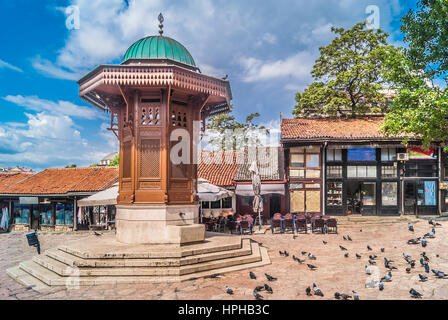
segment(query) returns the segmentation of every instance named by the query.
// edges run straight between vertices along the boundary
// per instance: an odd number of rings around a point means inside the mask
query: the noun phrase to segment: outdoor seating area
[[[327,216],[321,216],[320,214],[310,213],[305,214],[291,213],[287,213],[283,215],[280,213],[275,213],[271,219],[271,231],[273,234],[278,232],[283,233],[287,232],[308,233],[308,224],[312,233],[319,233],[323,234],[328,233],[337,233],[337,219]]]

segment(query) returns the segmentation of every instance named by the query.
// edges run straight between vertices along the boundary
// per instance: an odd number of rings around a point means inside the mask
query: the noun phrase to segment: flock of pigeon
[[[378,281],[374,281],[366,283],[366,287],[373,288],[377,286],[380,291],[384,291],[384,282],[392,282],[392,270],[398,270],[396,266],[391,265],[394,261],[384,257],[384,267],[388,269],[388,273]],[[423,248],[427,246],[427,238],[435,238],[435,228],[442,225],[430,219],[429,224],[433,226],[432,230],[421,237],[414,238],[407,241],[408,244],[421,244]],[[429,268],[429,259],[425,252],[421,252],[420,263],[426,273],[432,272],[437,278],[442,279],[448,278],[448,274],[436,269]],[[262,286],[257,286],[253,291],[254,298],[262,301],[263,297],[260,293],[262,290],[272,295],[273,289],[266,283]],[[301,251],[302,259],[292,254],[292,259],[299,264],[305,263],[306,259],[313,260],[318,259],[311,252]],[[335,299],[347,300],[351,298],[355,300],[359,300],[359,296],[357,292],[352,290],[352,295],[336,292],[334,294]],[[324,297],[322,290],[314,283],[312,287],[308,286],[305,291],[306,295],[310,296],[314,295]],[[403,253],[403,257],[409,266],[405,270],[410,275],[411,269],[415,268],[416,261],[412,259],[410,255]],[[369,266],[376,265],[378,256],[371,253],[368,257]],[[421,298],[422,294],[417,291],[412,287],[409,292],[412,298]],[[340,251],[346,251],[344,255],[345,259],[349,257],[348,249],[339,244]],[[429,277],[419,272],[419,277],[421,282],[427,281]],[[319,268],[311,263],[306,263],[306,266],[313,271]],[[266,279],[270,282],[278,279],[266,273],[265,272]],[[372,270],[366,264],[364,272],[368,275],[372,275]],[[232,295],[234,290],[227,286],[225,288],[226,293]],[[289,257],[289,253],[286,251],[279,251],[280,256]],[[409,231],[414,232],[414,228],[412,224],[408,222],[408,227]],[[249,274],[250,279],[257,279],[256,275],[251,271]],[[348,241],[352,241],[351,236],[343,236],[343,240]],[[361,259],[361,254],[355,253],[356,259]],[[367,251],[374,250],[367,244]],[[381,248],[381,252],[385,253],[385,248]],[[323,245],[327,245],[327,241],[323,241]]]

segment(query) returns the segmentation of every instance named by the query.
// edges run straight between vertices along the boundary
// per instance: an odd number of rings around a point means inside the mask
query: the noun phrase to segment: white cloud
[[[48,113],[59,115],[66,115],[81,118],[92,120],[97,118],[104,119],[105,117],[98,111],[91,107],[87,107],[79,106],[67,101],[60,100],[56,102],[48,100],[42,99],[36,96],[9,95],[2,98],[5,100],[28,109],[26,110],[31,110],[39,112],[44,111]]]
[[[251,57],[245,57],[241,58],[240,62],[243,68],[244,80],[246,82],[253,82],[273,80],[279,79],[306,82],[310,79],[310,72],[314,63],[315,58],[308,52],[303,51],[282,60],[269,61],[265,61]]]
[[[262,35],[260,39],[256,44],[257,46],[261,46],[265,44],[267,44],[272,45],[277,43],[277,38],[275,35],[268,32]]]
[[[64,67],[59,67],[48,60],[39,58],[41,57],[36,57],[32,59],[32,66],[39,72],[43,74],[52,78],[62,79],[69,80],[77,80],[81,78],[83,72],[76,72],[64,70]]]
[[[8,69],[12,70],[23,73],[23,70],[11,64],[6,62],[6,61],[0,59],[0,69]]]

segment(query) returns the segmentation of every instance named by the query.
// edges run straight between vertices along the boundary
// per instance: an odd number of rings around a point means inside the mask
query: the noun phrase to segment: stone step
[[[35,256],[33,260],[35,263],[56,273],[61,276],[66,277],[77,275],[81,277],[96,276],[177,276],[235,265],[255,262],[261,260],[259,248],[255,242],[251,244],[249,240],[244,240],[245,246],[249,247],[249,254],[234,257],[230,256],[224,259],[214,260],[178,267],[154,266],[149,267],[119,266],[110,267],[100,266],[77,267],[66,263],[62,261],[55,259],[50,255]]]
[[[115,276],[73,276],[62,276],[53,271],[46,268],[32,260],[27,261],[20,263],[20,269],[26,272],[49,286],[77,286],[107,284],[130,283],[148,283],[175,282],[184,281],[196,278],[208,276],[212,274],[220,274],[265,265],[270,263],[266,248],[259,247],[257,243],[251,243],[253,252],[249,257],[251,258],[243,257],[231,258],[224,261],[214,261],[196,265],[196,268],[191,268],[185,271],[190,273],[177,276],[172,276],[162,275],[164,276],[132,275],[124,276],[123,272],[126,268],[112,268],[117,271],[122,271]],[[99,269],[105,268],[92,268],[92,270]]]
[[[50,286],[47,285],[33,276],[23,270],[18,266],[14,267],[6,270],[6,273],[13,279],[19,283],[37,292],[42,293],[46,292],[50,290]]]
[[[250,242],[248,239],[243,241],[241,248],[216,252],[201,254],[179,258],[171,258],[160,259],[162,258],[132,259],[127,258],[121,259],[84,259],[61,250],[55,249],[46,250],[45,255],[50,257],[63,263],[70,266],[85,267],[175,267],[222,259],[247,255],[250,255],[252,251],[250,246]]]
[[[89,241],[80,241],[65,245],[58,246],[58,249],[84,259],[137,259],[160,258],[164,259],[169,258],[178,258],[222,251],[241,249],[241,237],[231,236],[216,233],[206,232],[207,236],[213,239],[204,243],[190,244],[182,246],[162,245],[144,245],[144,244],[132,246],[125,244],[118,243],[115,239],[109,236],[100,239],[96,238],[92,246]],[[222,237],[223,241],[218,240]]]

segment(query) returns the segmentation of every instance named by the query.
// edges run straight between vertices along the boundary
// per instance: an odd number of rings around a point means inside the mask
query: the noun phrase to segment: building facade
[[[281,141],[285,151],[285,164],[287,176],[287,204],[289,212],[316,213],[331,215],[347,215],[352,214],[389,216],[402,214],[411,215],[436,215],[447,210],[448,200],[444,182],[446,178],[446,156],[439,145],[434,145],[428,151],[422,148],[420,141],[411,139],[406,147],[401,143],[403,137],[386,137],[380,133],[379,127],[383,120],[381,117],[358,119],[283,119],[282,124],[282,136]]]

